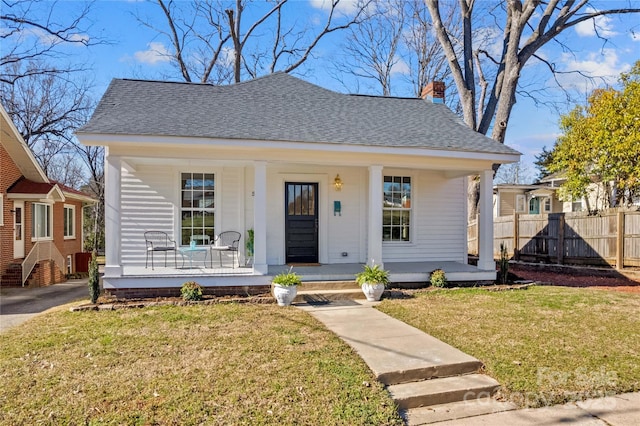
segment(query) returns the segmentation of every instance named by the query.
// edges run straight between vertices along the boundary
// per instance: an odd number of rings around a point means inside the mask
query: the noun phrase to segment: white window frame
[[[0,194],[0,226],[4,226],[4,194]]]
[[[552,210],[552,201],[550,197],[544,197],[542,200],[542,207],[541,209],[542,213],[550,213]]]
[[[53,240],[53,205],[48,203],[32,202],[31,205],[31,241],[40,241]],[[37,217],[36,216],[36,206],[42,206],[46,207],[45,210],[48,214],[48,235],[41,236],[37,235],[36,230]]]
[[[383,244],[410,244],[412,241],[413,215],[413,205],[415,204],[413,198],[415,191],[415,184],[416,180],[413,175],[404,175],[397,173],[392,173],[388,174],[383,174],[383,181],[383,225],[382,240]],[[386,178],[400,178],[403,180],[409,177],[411,188],[409,194],[409,205],[407,208],[403,197],[401,197],[401,207],[393,206],[387,207],[384,203],[384,186]],[[397,240],[393,239],[384,239],[384,226],[391,226],[392,229],[394,224],[388,225],[384,225],[384,211],[396,212],[409,211],[408,239],[402,239]]]
[[[524,213],[527,211],[526,206],[527,208],[526,196],[523,194],[516,194],[515,205],[515,209],[516,213]]]
[[[63,235],[65,240],[74,239],[76,238],[76,206],[67,204],[64,204],[63,210]],[[71,211],[71,234],[67,235],[67,227],[65,226],[65,220],[67,220],[67,225],[69,222],[67,216],[67,211]]]
[[[214,214],[214,222],[213,229],[214,235],[218,234],[217,230],[219,229],[218,223],[219,219],[218,198],[219,200],[218,194],[220,190],[220,184],[218,178],[220,174],[215,171],[183,170],[178,173],[178,187],[179,199],[178,204],[177,227],[178,231],[175,239],[179,246],[185,246],[182,241],[182,234],[183,230],[182,225],[182,221],[183,211],[205,211]],[[214,184],[213,186],[214,208],[204,208],[200,209],[196,208],[186,208],[182,206],[183,197],[182,178],[182,174],[190,174],[192,177],[194,174],[213,175]],[[213,243],[213,236],[210,241]],[[192,234],[196,236],[200,234]]]

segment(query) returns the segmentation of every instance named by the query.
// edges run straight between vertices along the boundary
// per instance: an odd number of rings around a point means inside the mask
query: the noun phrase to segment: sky
[[[169,63],[167,57],[162,54],[171,51],[166,38],[141,24],[135,16],[142,16],[162,26],[163,21],[158,6],[141,1],[123,1],[97,0],[91,15],[92,23],[89,33],[109,42],[88,49],[72,48],[68,51],[70,57],[91,67],[96,99],[103,94],[112,78],[166,79],[169,74],[179,78],[179,74]],[[559,43],[551,42],[537,53],[563,71],[581,70],[585,74],[600,78],[592,81],[576,73],[563,74],[559,77],[560,83],[571,92],[575,99],[584,102],[588,93],[597,86],[616,83],[618,75],[629,70],[635,61],[640,60],[640,22],[638,15],[621,15],[601,18],[596,22],[587,21],[565,31],[559,38]],[[551,148],[559,133],[558,124],[559,114],[569,111],[576,104],[563,102],[555,109],[537,104],[526,96],[519,96],[510,120],[506,143],[524,154],[522,160],[525,173],[532,180],[537,174],[533,162],[543,146]],[[344,33],[334,33],[319,44],[313,59],[299,69],[298,76],[310,82],[335,91],[377,94],[365,84],[357,85],[352,80],[336,78],[335,64],[343,60],[337,47],[344,43]],[[523,71],[522,82],[525,90],[541,90],[537,96],[547,100],[564,99],[564,92],[558,90],[550,72],[538,61],[533,60]],[[314,25],[322,24],[327,16],[327,0],[291,0],[289,19]],[[408,65],[400,61],[394,68],[395,96],[411,96],[411,89],[406,83],[405,75]],[[42,13],[47,13],[47,5],[55,5],[56,13],[71,13],[81,6],[80,2],[63,0],[56,3],[44,1]],[[487,29],[485,48],[490,51],[500,50],[501,33]],[[628,7],[628,1],[607,1],[593,2],[593,7]],[[344,2],[341,12],[350,13],[353,1]],[[494,1],[480,0],[479,5],[486,7],[496,5]],[[251,16],[247,14],[244,19],[251,22]]]

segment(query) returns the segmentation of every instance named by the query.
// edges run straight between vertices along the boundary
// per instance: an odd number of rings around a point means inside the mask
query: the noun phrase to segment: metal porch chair
[[[154,268],[154,252],[164,252],[165,262],[165,268],[167,265],[167,251],[174,251],[174,266],[177,267],[177,245],[175,241],[170,238],[168,234],[162,231],[146,231],[144,235],[146,246],[146,255],[145,268],[148,267],[149,254],[151,257],[152,271]]]
[[[236,260],[238,263],[238,267],[240,266],[239,261],[238,252],[238,248],[239,242],[241,238],[241,233],[236,231],[227,231],[220,233],[214,243],[211,247],[213,258],[213,251],[218,251],[220,263],[220,267],[222,267],[222,252],[227,251],[232,252],[232,258],[233,262],[232,267],[235,268]]]

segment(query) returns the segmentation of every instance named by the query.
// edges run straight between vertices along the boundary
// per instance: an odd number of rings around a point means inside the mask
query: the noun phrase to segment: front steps
[[[322,322],[355,350],[370,368],[379,382],[383,383],[398,406],[400,413],[408,425],[421,425],[516,409],[515,404],[495,400],[493,396],[499,388],[499,383],[489,376],[481,374],[482,362],[413,327],[372,308],[370,302],[354,303],[350,305],[339,304],[323,306],[299,305]],[[354,283],[343,282],[344,289],[328,290],[328,284],[313,283],[298,293],[302,302],[305,298],[338,297],[343,290],[352,291]],[[361,300],[365,295],[357,295]]]
[[[401,410],[402,417],[407,425],[417,426],[472,417],[513,410],[518,409],[514,403],[499,401],[493,398],[479,398],[477,399],[448,403],[405,410]]]
[[[366,299],[359,285],[354,281],[311,281],[309,282],[304,282],[299,286],[296,298],[294,300],[295,303],[314,303],[319,304],[324,303],[328,303],[332,301],[353,300]]]

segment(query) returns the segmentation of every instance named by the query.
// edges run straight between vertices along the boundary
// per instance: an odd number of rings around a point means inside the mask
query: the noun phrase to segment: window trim
[[[176,229],[175,240],[179,247],[185,247],[189,245],[182,244],[182,215],[184,208],[191,211],[198,210],[191,208],[192,209],[182,207],[182,199],[183,195],[182,182],[182,174],[190,174],[192,177],[194,174],[213,175],[214,183],[213,189],[214,195],[214,207],[200,210],[205,211],[212,212],[214,216],[214,235],[218,235],[219,225],[219,211],[218,207],[219,203],[219,194],[221,184],[219,178],[221,174],[215,169],[211,169],[209,170],[180,170],[177,174],[177,194],[178,201],[176,205],[177,206],[176,225],[174,229]],[[211,238],[211,242],[213,245],[213,238]]]
[[[4,194],[0,193],[0,226],[4,226]]]
[[[49,241],[53,240],[53,204],[48,203],[36,202],[31,202],[31,242],[40,241]],[[36,228],[35,224],[36,220],[36,206],[41,205],[46,207],[45,211],[49,212],[48,213],[48,227],[49,235],[43,236],[41,237],[36,235]]]
[[[414,212],[413,206],[415,205],[415,200],[413,200],[414,194],[416,193],[415,186],[416,180],[414,174],[403,174],[400,172],[396,173],[396,172],[391,171],[387,174],[383,174],[382,179],[383,202],[382,206],[383,216],[383,222],[380,226],[383,228],[382,237],[382,244],[387,245],[405,244],[405,245],[413,243],[413,232]],[[409,195],[409,207],[385,207],[384,202],[384,190],[385,178],[394,178],[398,177],[402,179],[409,178],[410,180],[411,189]],[[384,240],[384,211],[409,211],[408,240]]]
[[[76,239],[76,206],[69,204],[64,204],[63,209],[63,236],[65,240]],[[69,210],[72,212],[71,217],[71,225],[72,231],[70,235],[67,235],[67,230],[65,224],[65,220],[67,220],[67,210]]]
[[[545,214],[551,213],[552,209],[552,202],[551,197],[543,197],[541,211]],[[548,202],[548,207],[547,205]]]

